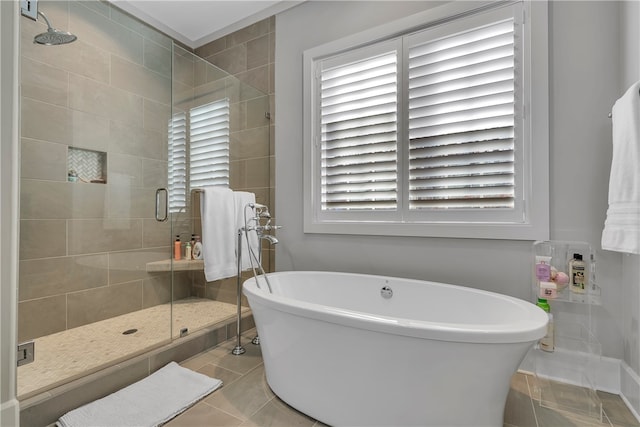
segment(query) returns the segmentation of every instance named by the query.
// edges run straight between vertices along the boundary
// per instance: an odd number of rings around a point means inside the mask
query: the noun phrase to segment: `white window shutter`
[[[168,166],[169,208],[170,213],[176,213],[183,209],[187,206],[187,195],[191,189],[211,185],[229,186],[230,105],[229,99],[226,98],[193,108],[188,112],[175,113],[169,123]]]
[[[321,179],[321,209],[325,211],[369,210],[388,210],[397,208],[397,52],[391,51],[364,59],[323,68],[320,73]]]
[[[515,97],[516,73],[514,23],[512,18],[503,20],[424,42],[410,41],[408,62],[409,70],[409,206],[410,210],[433,209],[479,209],[484,208],[513,209],[515,197]]]
[[[216,185],[229,186],[229,140],[230,136],[229,115],[229,99],[222,99],[190,110],[190,188],[196,188],[205,186]]]
[[[174,114],[169,122],[168,149],[168,175],[169,197],[169,211],[172,213],[177,213],[186,206],[187,184],[186,180],[187,174],[187,120],[186,113],[183,112]]]

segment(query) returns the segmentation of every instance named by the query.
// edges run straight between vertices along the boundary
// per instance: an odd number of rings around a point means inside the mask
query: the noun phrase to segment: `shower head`
[[[53,28],[46,17],[42,12],[38,11],[38,15],[42,16],[46,23],[48,28],[46,32],[39,34],[34,37],[34,43],[50,46],[55,45],[59,45],[71,43],[77,39],[77,37],[69,32],[66,32]]]

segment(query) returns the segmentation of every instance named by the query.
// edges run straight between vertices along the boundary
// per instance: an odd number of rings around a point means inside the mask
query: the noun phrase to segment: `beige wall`
[[[231,166],[230,186],[233,190],[254,192],[258,203],[267,204],[275,220],[275,201],[273,133],[275,122],[273,103],[274,95],[275,17],[270,17],[195,49],[195,53],[225,71],[231,74],[247,85],[245,89],[255,88],[269,96],[249,96],[247,101],[239,104],[241,119],[232,130],[230,150]],[[206,282],[202,273],[196,273],[194,279],[195,293],[200,296],[235,303],[236,297],[236,278],[225,279],[214,282]],[[267,271],[271,271],[275,264],[275,251],[265,247],[263,254],[263,265]],[[266,112],[270,112],[270,121],[265,116]]]
[[[21,181],[19,293],[18,321],[20,341],[48,334],[170,301],[171,289],[169,273],[146,273],[145,263],[169,257],[169,223],[157,223],[154,219],[155,189],[166,186],[167,154],[167,124],[171,109],[171,39],[142,24],[104,2],[39,2],[39,7],[55,27],[73,32],[79,40],[69,45],[47,47],[33,44],[33,36],[46,30],[46,24],[25,19],[21,20]],[[67,152],[70,147],[106,152],[107,184],[67,182]],[[174,298],[189,295],[188,276],[177,275]]]

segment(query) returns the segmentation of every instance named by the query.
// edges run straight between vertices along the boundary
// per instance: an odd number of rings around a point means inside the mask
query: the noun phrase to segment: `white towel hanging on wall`
[[[601,241],[602,249],[627,253],[640,254],[640,82],[635,82],[614,105],[612,111],[612,124],[613,152],[609,185],[608,208]]]

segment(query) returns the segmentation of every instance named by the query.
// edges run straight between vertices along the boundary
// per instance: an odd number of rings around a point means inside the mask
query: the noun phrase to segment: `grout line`
[[[239,425],[243,424],[244,422],[248,420],[248,419],[241,418],[222,409],[207,402],[205,397],[205,399],[201,400],[202,403],[235,419],[239,421],[240,421]],[[214,391],[214,393],[219,390],[221,390],[221,388],[219,389]],[[190,407],[187,411],[191,409]]]
[[[529,375],[526,375],[525,378],[527,386],[528,393],[530,400],[533,412],[534,418],[536,425],[536,427],[540,427],[540,425],[537,416],[537,412],[536,412],[534,399],[532,396],[531,390],[531,386],[529,383]]]

